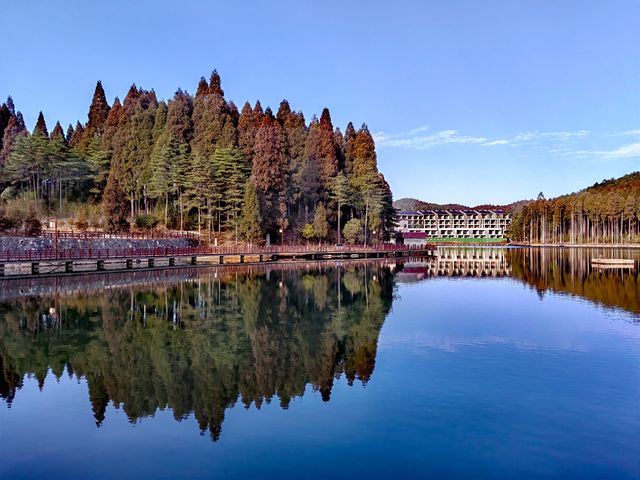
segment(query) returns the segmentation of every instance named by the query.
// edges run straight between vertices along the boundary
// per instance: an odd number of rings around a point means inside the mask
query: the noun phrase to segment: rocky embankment
[[[79,250],[94,249],[98,250],[107,249],[141,249],[162,247],[175,248],[181,248],[193,246],[197,244],[195,240],[191,239],[143,239],[109,238],[87,239],[74,238],[72,239],[66,238],[58,239],[58,250]],[[0,237],[0,252],[5,251],[44,251],[55,247],[55,240],[52,238],[34,237]]]

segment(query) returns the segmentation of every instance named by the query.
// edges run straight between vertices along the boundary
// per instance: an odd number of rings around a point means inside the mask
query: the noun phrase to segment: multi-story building
[[[511,220],[511,214],[501,210],[419,210],[417,211],[398,211],[398,231],[404,233],[422,233],[428,238],[506,238],[506,229]]]

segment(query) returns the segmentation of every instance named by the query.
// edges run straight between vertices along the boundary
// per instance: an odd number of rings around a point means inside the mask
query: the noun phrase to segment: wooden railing
[[[26,250],[14,249],[0,250],[0,262],[7,261],[79,260],[90,259],[184,256],[203,255],[228,255],[295,254],[341,254],[375,252],[390,252],[435,250],[435,246],[431,245],[421,246],[399,246],[392,244],[380,244],[373,246],[352,246],[304,245],[259,246],[249,245],[228,246],[170,247],[136,248],[112,248],[100,249],[96,248],[80,249],[66,249],[46,248],[34,250]]]

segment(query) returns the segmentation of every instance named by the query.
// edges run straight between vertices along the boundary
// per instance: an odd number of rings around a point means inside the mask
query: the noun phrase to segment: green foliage
[[[118,163],[115,168],[111,170],[103,196],[103,208],[105,219],[105,229],[109,232],[115,233],[129,230],[128,215],[128,205],[125,192],[121,182],[122,177]]]
[[[0,202],[0,232],[4,232],[9,230],[13,228],[13,223],[6,215],[5,207],[1,201]]]
[[[145,230],[152,230],[160,223],[160,219],[153,215],[146,214],[138,216],[135,220],[135,224],[138,229]]]
[[[24,225],[23,229],[25,235],[34,237],[39,235],[42,231],[42,224],[34,207],[29,209],[29,210],[24,220]]]
[[[101,203],[105,208],[104,227],[114,231],[126,228],[126,218],[134,219],[148,212],[155,212],[167,228],[197,228],[213,232],[240,235],[247,179],[252,176],[259,208],[259,228],[255,227],[255,218],[244,222],[245,236],[256,238],[257,233],[275,235],[281,228],[291,235],[299,235],[305,223],[316,223],[312,215],[317,204],[321,202],[325,220],[314,225],[318,238],[330,238],[336,228],[339,238],[345,215],[362,219],[367,228],[387,232],[393,228],[390,190],[377,171],[375,145],[366,125],[357,131],[349,124],[343,134],[333,126],[329,110],[324,108],[318,120],[314,115],[308,126],[302,113],[294,111],[286,100],[282,101],[276,116],[257,101],[253,108],[247,102],[240,113],[234,104],[225,99],[219,74],[215,70],[208,81],[201,79],[195,97],[179,89],[168,102],[158,101],[154,92],[132,85],[122,103],[117,97],[109,106],[101,81],[97,83],[88,113],[88,123],[68,127],[66,137],[58,121],[49,137],[44,115],[40,114],[32,135],[28,132],[21,115],[10,100],[0,106],[0,191],[5,191],[5,199],[29,193],[47,216],[62,215],[64,205],[76,203]],[[375,179],[375,192],[370,190],[369,179]]]
[[[537,243],[640,243],[640,172],[634,172],[618,179],[606,180],[579,192],[547,200],[543,195],[539,195],[537,200],[516,207],[513,212],[513,217],[508,233],[510,240]]]
[[[329,225],[327,221],[327,217],[326,210],[324,204],[320,203],[317,207],[314,216],[314,221],[313,226],[316,236],[320,239],[326,239],[329,233]]]
[[[258,200],[257,192],[254,184],[252,180],[246,181],[244,196],[242,215],[240,221],[240,235],[247,241],[252,242],[256,242],[260,240],[262,236],[261,221],[260,206]]]
[[[87,209],[83,205],[79,210],[77,215],[73,223],[75,227],[82,232],[86,232],[89,227],[89,221]]]
[[[347,244],[353,245],[358,243],[362,241],[363,235],[363,227],[362,222],[358,219],[355,218],[350,220],[345,224],[343,232],[344,238]]]
[[[305,224],[301,231],[302,236],[306,241],[310,240],[316,237],[316,232],[313,225],[308,223],[306,224]]]

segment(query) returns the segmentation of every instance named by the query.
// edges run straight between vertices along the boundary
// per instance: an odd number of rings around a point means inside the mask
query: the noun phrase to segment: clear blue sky
[[[31,129],[41,108],[51,128],[57,118],[65,124],[85,119],[96,80],[101,78],[110,101],[116,96],[123,97],[131,83],[156,91],[160,98],[169,98],[179,86],[193,93],[200,77],[217,67],[227,96],[238,104],[258,99],[275,109],[283,97],[309,118],[329,106],[335,126],[367,123],[376,136],[380,168],[390,182],[396,198],[411,196],[439,202],[498,203],[533,197],[543,190],[547,197],[574,191],[600,180],[640,169],[640,0],[423,1],[292,1],[288,2],[128,1],[91,2],[74,0],[62,2],[23,0],[0,5],[4,40],[0,55],[0,96],[11,94]]]

